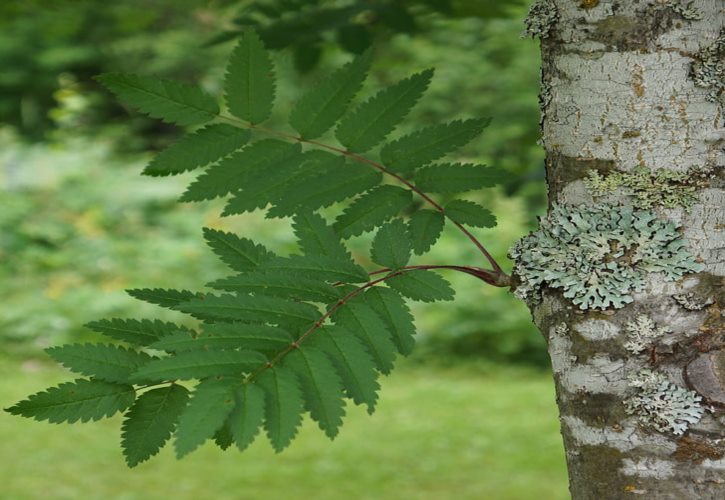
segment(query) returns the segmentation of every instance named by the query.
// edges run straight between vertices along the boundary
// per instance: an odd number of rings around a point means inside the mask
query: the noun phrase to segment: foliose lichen
[[[698,20],[702,19],[702,15],[698,9],[694,5],[694,1],[680,0],[667,0],[661,5],[666,8],[667,8],[685,20]]]
[[[631,172],[623,172],[613,171],[603,177],[598,171],[590,171],[585,183],[593,196],[603,196],[620,190],[621,194],[629,197],[636,208],[649,209],[659,205],[668,208],[682,207],[689,211],[695,202],[697,190],[707,184],[710,178],[714,175],[711,169],[702,168],[683,171],[675,171],[663,169],[651,170],[641,166],[636,168]]]
[[[696,86],[704,88],[710,89],[707,97],[710,102],[718,102],[725,94],[725,29],[722,29],[714,43],[698,52],[696,59],[692,66],[691,74]]]
[[[694,293],[688,292],[689,293],[677,294],[673,295],[673,299],[680,305],[687,310],[694,311],[698,311],[703,309],[714,303],[712,298],[703,299],[695,295]]]
[[[634,321],[628,322],[625,326],[625,330],[628,338],[624,345],[625,349],[635,354],[638,354],[651,347],[656,340],[672,332],[666,327],[659,327],[649,316],[643,315],[639,315]]]
[[[701,404],[702,398],[696,393],[671,382],[664,373],[643,369],[635,376],[630,379],[629,386],[637,390],[636,394],[625,400],[625,411],[629,414],[637,415],[640,423],[661,432],[671,432],[677,435],[683,434],[691,424],[695,424],[701,420],[706,408]]]
[[[511,250],[509,256],[516,261],[514,272],[519,281],[514,293],[521,299],[537,301],[544,286],[563,290],[563,295],[582,309],[620,308],[633,300],[631,293],[643,290],[647,273],[662,272],[664,280],[673,281],[690,272],[699,272],[705,267],[696,261],[686,248],[686,242],[673,222],[658,219],[652,211],[634,210],[632,206],[600,204],[590,207],[582,206],[554,205],[548,216],[540,221],[540,229],[521,239]]]
[[[553,26],[559,19],[559,13],[555,3],[551,0],[537,0],[531,7],[524,22],[525,28],[521,36],[525,38],[527,37],[536,38],[547,38]]]

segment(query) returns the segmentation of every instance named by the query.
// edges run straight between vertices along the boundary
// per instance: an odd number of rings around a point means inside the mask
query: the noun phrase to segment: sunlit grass
[[[347,420],[338,438],[331,443],[308,421],[291,448],[276,456],[264,439],[258,439],[246,453],[222,452],[210,443],[180,462],[175,460],[170,445],[153,459],[130,471],[124,466],[119,447],[120,418],[84,425],[52,425],[14,417],[5,413],[0,416],[0,498],[14,499],[175,499],[335,499],[494,499],[567,499],[565,468],[552,385],[548,375],[504,369],[494,373],[405,367],[385,380],[378,411],[371,417],[357,407],[348,409]],[[62,370],[46,365],[4,361],[0,370],[0,403],[4,408],[30,393],[69,378]]]

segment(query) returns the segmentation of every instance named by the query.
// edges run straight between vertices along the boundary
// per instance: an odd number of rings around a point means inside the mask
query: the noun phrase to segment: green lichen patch
[[[525,28],[521,37],[542,38],[547,38],[552,28],[559,18],[559,13],[555,3],[551,0],[537,0],[531,7],[524,22]]]
[[[624,345],[625,349],[636,355],[648,349],[659,339],[672,332],[669,328],[658,326],[649,316],[643,315],[639,315],[632,321],[628,322],[625,326],[625,330],[627,334],[627,340]]]
[[[683,171],[675,171],[662,169],[650,170],[644,167],[638,167],[631,172],[623,172],[613,171],[604,176],[596,171],[590,171],[586,183],[592,195],[601,196],[617,192],[629,197],[636,208],[649,209],[659,205],[668,208],[683,207],[688,210],[692,207],[696,200],[696,191],[705,185],[712,176],[711,169],[702,169]]]
[[[555,205],[547,217],[540,221],[540,229],[523,238],[511,249],[509,256],[516,261],[514,272],[518,279],[515,294],[525,300],[538,300],[542,288],[546,286],[563,291],[563,295],[582,309],[620,308],[633,300],[631,293],[643,290],[647,273],[660,272],[665,280],[674,281],[689,272],[699,272],[705,267],[698,263],[686,248],[686,242],[672,222],[658,219],[652,211],[635,210],[630,206],[601,204],[592,207]]]
[[[625,411],[629,414],[637,415],[641,424],[661,432],[669,432],[679,435],[683,434],[691,424],[697,424],[705,413],[705,407],[701,404],[702,398],[696,393],[671,382],[664,373],[643,369],[630,379],[630,387],[636,390],[636,393],[625,401]]]
[[[709,89],[707,99],[712,102],[717,102],[725,97],[725,30],[721,30],[718,37],[712,45],[704,48],[697,54],[696,59],[691,68],[691,74],[696,86]]]
[[[670,9],[673,12],[678,15],[683,19],[688,20],[702,20],[702,15],[695,5],[693,0],[667,0],[661,7]]]

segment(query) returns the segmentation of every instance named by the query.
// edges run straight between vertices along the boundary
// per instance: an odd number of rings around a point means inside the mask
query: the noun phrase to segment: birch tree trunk
[[[662,272],[647,272],[641,291],[633,290],[623,307],[582,308],[546,281],[535,294],[526,294],[535,322],[547,338],[554,374],[573,499],[725,499],[725,341],[723,287],[725,273],[723,176],[725,133],[723,106],[723,62],[725,7],[723,0],[539,0],[527,20],[527,32],[542,39],[542,132],[551,210],[562,205],[564,210],[590,209],[616,212],[621,204],[632,205],[679,227],[687,249],[701,265],[699,269],[670,282]],[[616,255],[617,241],[601,241],[604,262],[622,265],[637,249],[637,244]],[[517,274],[525,274],[526,258],[517,254]]]

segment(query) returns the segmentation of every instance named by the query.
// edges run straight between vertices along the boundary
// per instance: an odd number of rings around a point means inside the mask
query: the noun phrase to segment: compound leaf
[[[198,87],[170,80],[166,80],[132,74],[108,73],[96,78],[122,101],[152,117],[160,119],[166,122],[184,126],[207,122],[215,118],[219,114],[219,109],[215,99]]]
[[[380,143],[402,121],[426,90],[433,75],[433,70],[429,69],[405,79],[379,92],[372,97],[344,116],[336,130],[336,137],[349,151],[358,152],[365,152]]]
[[[170,437],[174,430],[179,416],[186,406],[188,399],[188,390],[180,385],[173,384],[169,386],[153,389],[142,394],[126,413],[122,426],[122,446],[125,459],[129,467],[133,467],[155,455],[163,446]]]

